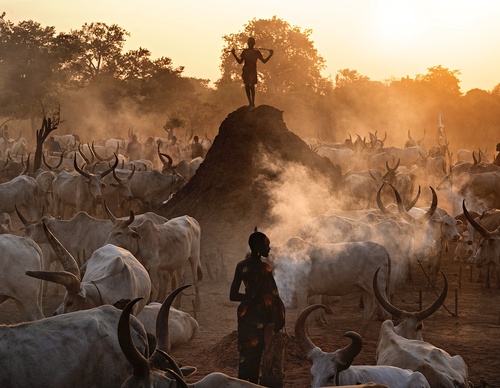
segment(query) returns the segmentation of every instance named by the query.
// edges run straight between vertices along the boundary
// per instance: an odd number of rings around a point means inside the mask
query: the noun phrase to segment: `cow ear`
[[[120,185],[117,183],[111,183],[111,186],[113,187],[117,187]]]
[[[197,368],[193,366],[184,366],[180,368],[183,376],[186,377],[187,377],[196,372]]]
[[[134,231],[133,230],[131,234],[132,238],[139,240],[143,237],[138,233]]]

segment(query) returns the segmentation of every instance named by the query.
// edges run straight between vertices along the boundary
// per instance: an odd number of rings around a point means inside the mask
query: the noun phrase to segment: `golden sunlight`
[[[419,36],[423,29],[422,18],[418,10],[409,3],[398,1],[393,1],[386,3],[380,3],[380,7],[375,14],[375,27],[380,39],[390,44],[399,43],[412,43]]]

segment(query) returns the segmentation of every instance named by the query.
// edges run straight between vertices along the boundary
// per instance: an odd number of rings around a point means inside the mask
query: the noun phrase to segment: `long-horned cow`
[[[198,309],[201,305],[198,281],[203,279],[200,260],[200,249],[201,229],[197,220],[187,215],[174,218],[162,224],[156,224],[151,221],[147,220],[135,227],[131,226],[135,216],[132,211],[128,220],[119,220],[105,207],[107,214],[114,224],[105,243],[116,245],[127,249],[141,261],[150,274],[152,283],[151,301],[156,301],[164,295],[166,291],[161,272],[166,271],[180,275],[185,264],[189,261],[195,290],[195,305]]]
[[[118,159],[115,154],[115,163],[106,170],[98,174],[93,174],[82,169],[78,166],[75,155],[74,160],[74,168],[78,173],[77,175],[62,171],[53,181],[54,207],[55,214],[65,216],[66,211],[66,207],[75,208],[77,212],[84,211],[95,216],[98,205],[102,203],[102,190],[105,186],[102,178],[111,173],[118,163]]]
[[[382,323],[376,354],[377,365],[390,365],[421,372],[425,376],[431,387],[456,388],[468,388],[468,372],[467,367],[462,357],[458,355],[452,356],[444,350],[424,341],[422,336],[423,320],[432,315],[443,304],[447,294],[448,283],[443,271],[444,285],[443,291],[436,301],[424,310],[417,312],[408,312],[392,305],[379,291],[377,280],[378,270],[373,277],[373,288],[377,299],[382,307],[387,311],[392,314],[394,319],[402,319],[401,323],[395,326],[392,320],[387,320]]]
[[[340,296],[358,292],[362,293],[364,305],[364,312],[361,330],[361,335],[365,332],[370,320],[376,311],[377,304],[372,287],[372,277],[377,269],[381,268],[384,295],[389,290],[391,258],[386,248],[376,243],[368,241],[360,242],[349,242],[332,244],[328,243],[312,243],[297,237],[292,237],[283,244],[273,249],[274,253],[272,258],[273,270],[278,287],[286,305],[291,306],[295,294],[297,308],[301,311],[307,307],[308,298],[317,295]]]
[[[62,264],[65,271],[60,272],[48,271],[26,271],[27,275],[63,285],[67,289],[63,302],[56,311],[56,315],[95,307],[105,304],[112,304],[121,299],[141,297],[148,297],[151,291],[151,283],[148,273],[141,263],[127,250],[111,244],[107,244],[93,252],[86,264],[84,277],[80,278],[80,270],[75,259],[57,239],[43,223],[46,236]],[[136,306],[135,314],[139,313],[146,303],[145,301]]]
[[[197,370],[193,367],[180,367],[168,353],[169,345],[169,334],[168,323],[170,307],[174,299],[187,285],[174,290],[163,303],[158,315],[156,327],[157,347],[149,358],[144,357],[136,348],[131,339],[129,322],[131,310],[138,299],[130,301],[122,312],[118,326],[118,339],[123,352],[133,368],[133,374],[125,378],[121,388],[149,387],[166,388],[176,387],[191,388],[211,388],[215,387],[236,388],[257,388],[261,386],[217,372],[211,373],[195,383],[188,384],[183,378]]]
[[[130,364],[121,350],[116,332],[121,311],[112,306],[107,305],[95,308],[23,323],[10,326],[0,325],[0,387],[49,387],[56,388],[79,387],[100,387],[119,388],[130,371]],[[146,333],[141,323],[134,317],[130,318],[130,335],[138,353],[144,355],[148,355],[148,345]]]
[[[361,350],[363,342],[362,338],[358,333],[350,331],[345,333],[344,336],[351,339],[351,343],[345,347],[334,352],[325,352],[313,343],[307,334],[305,324],[310,313],[315,310],[321,308],[327,311],[328,307],[316,304],[308,307],[300,313],[295,324],[295,333],[297,341],[303,352],[311,363],[311,384],[312,388],[331,386],[344,386],[348,384],[354,384],[372,382],[384,384],[392,388],[430,388],[429,384],[421,373],[392,366],[374,366],[370,365],[356,366],[350,365]]]

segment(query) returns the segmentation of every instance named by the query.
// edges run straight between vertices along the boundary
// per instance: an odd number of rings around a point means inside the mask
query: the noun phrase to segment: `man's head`
[[[196,134],[193,139],[195,141],[193,142],[198,142],[199,140],[199,138]]]
[[[250,248],[252,253],[260,255],[266,257],[268,257],[270,250],[270,240],[265,234],[261,232],[256,231],[250,235],[248,242]]]
[[[500,152],[500,144],[499,142],[496,146],[496,151]]]
[[[256,42],[255,43],[255,38],[251,37],[249,37],[247,43],[249,47],[249,48],[253,48],[254,47]]]

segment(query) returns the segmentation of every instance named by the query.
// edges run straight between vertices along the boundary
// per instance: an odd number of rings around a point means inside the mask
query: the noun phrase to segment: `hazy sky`
[[[6,11],[6,19],[16,22],[32,19],[44,26],[54,26],[57,32],[68,32],[72,29],[79,29],[84,23],[99,22],[118,25],[130,33],[125,48],[127,50],[143,47],[150,50],[153,58],[164,56],[172,59],[174,66],[185,66],[184,75],[215,80],[220,76],[219,67],[224,35],[240,32],[252,18],[266,19],[276,16],[295,26],[313,31],[311,37],[318,51],[326,60],[327,70],[324,74],[334,76],[338,70],[348,68],[355,70],[373,80],[383,81],[388,79],[427,73],[427,68],[440,65],[451,70],[459,69],[462,93],[474,88],[490,90],[500,82],[500,0],[309,0],[305,1],[287,0],[256,0],[245,2],[230,0],[136,0],[99,0],[75,1],[47,0],[41,1],[1,0],[0,12]]]

